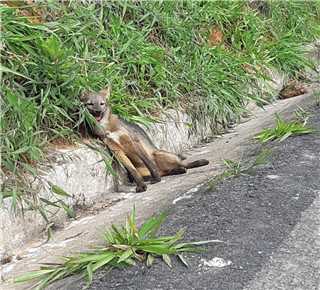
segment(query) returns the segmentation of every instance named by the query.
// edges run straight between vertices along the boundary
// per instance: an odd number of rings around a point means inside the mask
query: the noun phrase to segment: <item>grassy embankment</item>
[[[250,6],[244,1],[147,1],[141,2],[105,1],[103,7],[98,5],[80,5],[77,0],[65,5],[58,4],[54,1],[43,1],[46,3],[31,8],[26,6],[21,9],[5,6],[1,6],[2,30],[1,70],[2,74],[1,134],[2,146],[2,169],[5,175],[12,177],[2,187],[2,198],[10,196],[17,200],[30,191],[25,184],[23,175],[26,171],[36,175],[35,164],[44,157],[43,151],[47,143],[58,138],[74,139],[80,122],[85,118],[84,112],[80,110],[78,96],[84,89],[98,90],[109,84],[113,87],[111,102],[114,111],[126,118],[138,122],[147,122],[150,115],[157,110],[180,106],[185,109],[195,118],[200,120],[209,117],[216,124],[227,124],[229,120],[239,117],[244,110],[244,104],[249,100],[260,100],[259,92],[249,93],[247,87],[259,78],[265,78],[265,67],[274,67],[294,77],[307,66],[311,66],[304,57],[301,47],[319,37],[320,1],[266,1],[267,5],[260,6],[260,10]],[[41,15],[40,23],[35,23],[37,19],[24,16],[32,8],[35,15]]]

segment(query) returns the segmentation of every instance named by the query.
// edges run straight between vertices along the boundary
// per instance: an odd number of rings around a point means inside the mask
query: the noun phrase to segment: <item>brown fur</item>
[[[118,160],[127,170],[137,185],[136,192],[146,191],[146,186],[144,180],[151,180],[151,182],[159,182],[162,176],[186,173],[186,169],[206,165],[210,162],[204,159],[191,162],[186,162],[183,157],[167,151],[156,148],[150,139],[142,129],[137,125],[128,123],[112,113],[110,107],[107,102],[111,89],[109,88],[98,93],[90,93],[82,96],[82,100],[91,114],[96,117],[97,124],[93,129],[93,133],[103,141],[113,153]]]

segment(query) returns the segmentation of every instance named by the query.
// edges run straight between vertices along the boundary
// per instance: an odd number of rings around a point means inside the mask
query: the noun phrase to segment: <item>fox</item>
[[[105,146],[111,151],[120,164],[124,166],[130,176],[136,184],[136,192],[143,192],[147,190],[146,180],[152,183],[160,182],[163,176],[182,174],[186,173],[188,169],[208,165],[209,161],[205,159],[188,162],[184,156],[163,150],[156,147],[146,132],[138,125],[127,121],[112,112],[109,100],[111,93],[111,86],[96,92],[87,92],[81,95],[80,99],[89,112],[95,119],[95,124],[91,129],[93,135],[102,141]]]

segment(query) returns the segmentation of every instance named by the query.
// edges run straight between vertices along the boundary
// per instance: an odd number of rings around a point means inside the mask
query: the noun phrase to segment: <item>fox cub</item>
[[[153,183],[159,182],[162,176],[180,174],[186,173],[186,169],[208,165],[209,161],[204,159],[191,162],[186,162],[182,156],[156,148],[156,147],[142,128],[135,124],[132,124],[122,119],[118,116],[112,113],[108,101],[112,89],[109,87],[99,92],[90,92],[82,95],[81,100],[85,105],[88,110],[95,118],[97,123],[92,132],[95,136],[101,139],[104,143],[113,153],[117,159],[127,170],[137,185],[136,192],[144,192],[147,188],[145,181],[149,180]]]

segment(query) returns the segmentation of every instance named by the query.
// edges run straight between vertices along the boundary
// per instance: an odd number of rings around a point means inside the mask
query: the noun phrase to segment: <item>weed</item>
[[[215,177],[208,182],[208,190],[213,190],[216,185],[222,181],[229,178],[244,175],[252,174],[253,170],[258,166],[265,164],[269,159],[271,155],[271,150],[267,149],[263,149],[257,155],[254,159],[253,161],[244,162],[240,159],[239,161],[236,161],[228,159],[224,159],[223,162],[224,164],[227,168],[223,173]]]
[[[241,160],[237,162],[232,160],[226,159],[223,160],[225,167],[226,165],[227,169],[225,172],[226,176],[237,176],[241,174],[243,170]]]
[[[255,136],[255,139],[259,140],[261,143],[265,143],[269,141],[275,140],[279,140],[279,142],[281,142],[291,136],[312,133],[314,130],[311,128],[306,127],[306,124],[298,121],[291,121],[287,122],[282,119],[277,114],[276,119],[276,126],[273,128],[267,128],[263,130]]]
[[[170,267],[172,267],[171,258],[172,255],[178,257],[183,264],[187,267],[187,262],[181,253],[199,251],[195,246],[204,244],[222,242],[218,240],[213,240],[196,242],[178,243],[183,237],[184,231],[180,230],[173,236],[156,237],[156,234],[166,217],[164,214],[150,218],[139,227],[136,222],[135,209],[127,218],[125,226],[118,227],[114,225],[104,234],[105,242],[105,246],[94,250],[90,252],[81,253],[77,255],[68,257],[64,257],[64,262],[55,264],[43,264],[40,270],[28,273],[16,279],[15,282],[39,281],[34,287],[41,289],[58,280],[76,274],[80,274],[86,277],[89,285],[92,281],[94,272],[103,267],[110,269],[117,267],[128,266],[134,265],[137,262],[146,262],[147,266],[151,266],[155,258],[160,257]]]
[[[295,111],[295,113],[294,111],[297,121],[298,121],[304,125],[306,125],[311,115],[311,113],[303,108],[299,106],[298,107]]]

